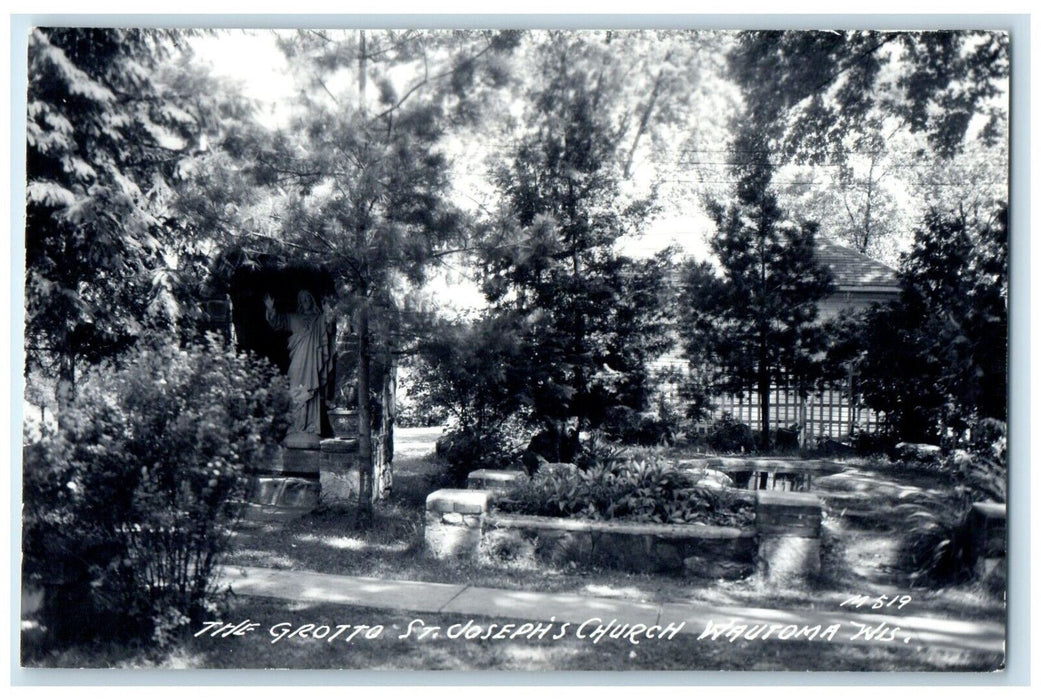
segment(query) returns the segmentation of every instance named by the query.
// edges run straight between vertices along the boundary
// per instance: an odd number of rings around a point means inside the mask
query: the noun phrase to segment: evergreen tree
[[[177,193],[191,170],[190,164],[206,150],[206,138],[219,145],[220,114],[235,98],[217,98],[207,77],[186,64],[172,61],[181,51],[184,34],[175,30],[36,28],[29,36],[29,79],[27,109],[26,282],[26,371],[38,370],[59,378],[59,402],[72,396],[78,364],[96,362],[121,351],[143,333],[171,328],[185,314],[183,272],[199,259],[200,238],[193,235],[183,216],[172,211]]]
[[[869,406],[884,413],[891,429],[903,440],[932,441],[946,438],[948,427],[956,436],[982,418],[1007,419],[1008,322],[1007,207],[1001,206],[988,220],[969,211],[929,213],[915,233],[915,245],[903,260],[901,274],[903,293],[898,301],[872,309],[847,323],[830,352],[832,362],[853,362],[858,371],[860,392]]]
[[[360,458],[361,462],[360,515],[365,519],[371,511],[373,493],[370,391],[374,364],[388,365],[410,320],[406,303],[409,291],[424,281],[427,270],[462,239],[466,218],[453,202],[449,179],[449,160],[442,146],[450,126],[477,118],[481,92],[493,90],[502,78],[497,57],[512,50],[515,39],[511,32],[356,32],[303,31],[284,39],[281,45],[299,74],[309,81],[299,95],[297,116],[288,132],[279,133],[258,159],[256,172],[261,182],[278,187],[284,209],[278,240],[269,241],[273,252],[322,264],[334,274],[338,297],[336,315],[349,315],[356,342]],[[328,87],[337,79],[344,88],[337,92]]]
[[[639,263],[617,253],[613,245],[624,234],[638,230],[651,208],[650,197],[624,197],[620,181],[628,158],[619,147],[622,130],[612,119],[620,89],[604,55],[572,37],[553,34],[539,49],[535,83],[531,91],[527,133],[523,134],[495,177],[506,204],[499,236],[486,247],[484,291],[497,312],[513,317],[528,347],[529,373],[524,394],[537,416],[561,435],[560,422],[574,418],[582,428],[598,425],[611,406],[626,405],[638,410],[645,408],[648,392],[647,361],[666,347],[666,258]]]
[[[804,393],[817,371],[816,354],[823,349],[823,337],[816,321],[818,302],[832,290],[831,272],[816,259],[816,224],[786,222],[770,184],[772,169],[768,157],[753,158],[740,168],[736,201],[728,206],[716,203],[712,209],[717,229],[709,244],[720,266],[721,275],[713,275],[706,265],[691,264],[686,267],[682,299],[683,317],[681,328],[687,359],[700,364],[711,362],[719,381],[711,390],[738,393],[753,391],[758,395],[762,446],[768,448],[770,437],[770,391],[772,386],[791,384]],[[743,132],[734,147],[765,154],[765,145],[757,135]]]

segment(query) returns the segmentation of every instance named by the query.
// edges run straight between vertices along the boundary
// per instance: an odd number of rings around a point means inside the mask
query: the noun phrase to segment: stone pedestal
[[[484,518],[489,509],[490,492],[481,490],[459,489],[441,489],[430,494],[427,498],[424,536],[427,549],[435,558],[476,558],[481,544],[481,532]]]
[[[321,441],[319,466],[320,500],[323,505],[340,505],[358,502],[360,487],[360,478],[357,460],[358,445],[356,439],[330,438]]]
[[[320,452],[316,449],[301,449],[289,447],[282,447],[277,459],[266,459],[261,468],[254,471],[248,491],[243,518],[252,521],[283,521],[295,519],[311,512],[318,504],[320,489],[319,475],[320,467]]]
[[[758,568],[763,580],[771,584],[788,585],[805,583],[820,573],[820,543],[822,512],[822,505],[819,498],[810,494],[778,491],[758,491],[756,506],[756,527],[759,539],[758,556]]]
[[[980,576],[987,576],[1005,562],[1007,547],[1007,516],[1005,504],[989,503],[973,503],[968,516],[968,525],[971,535],[971,557]]]

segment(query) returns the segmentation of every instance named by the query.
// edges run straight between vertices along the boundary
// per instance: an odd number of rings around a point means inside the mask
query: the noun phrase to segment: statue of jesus
[[[275,330],[288,330],[291,334],[288,342],[290,361],[288,372],[293,413],[290,432],[285,441],[286,446],[317,446],[321,432],[323,403],[323,389],[328,383],[332,367],[332,358],[325,314],[308,290],[301,290],[297,296],[297,308],[295,313],[281,314],[276,312],[271,295],[265,295],[266,319]]]

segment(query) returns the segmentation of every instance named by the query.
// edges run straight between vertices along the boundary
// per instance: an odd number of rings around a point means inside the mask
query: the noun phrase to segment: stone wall
[[[1008,538],[1006,505],[994,503],[978,503],[973,504],[968,516],[968,527],[971,534],[970,556],[975,564],[977,575],[986,576],[1005,565]]]
[[[425,530],[425,540],[428,550],[437,558],[459,557],[464,558],[475,558],[480,548],[483,522],[490,504],[490,492],[480,490],[458,489],[441,489],[430,494],[426,501]]]
[[[487,517],[481,534],[480,555],[491,561],[506,562],[524,559],[560,566],[575,563],[642,573],[681,573],[692,577],[733,579],[745,577],[753,572],[756,554],[754,529],[689,525],[667,525],[595,521],[529,516],[492,515]]]
[[[767,582],[788,585],[805,583],[819,573],[822,505],[818,497],[807,494],[765,491],[755,492],[756,522],[753,528],[740,528],[697,525],[667,525],[508,515],[489,512],[496,492],[509,477],[482,472],[473,474],[470,483],[493,487],[481,489],[445,489],[431,493],[427,500],[426,535],[427,548],[436,558],[459,557],[505,563],[526,561],[547,563],[558,566],[571,562],[645,573],[668,573],[707,578],[743,578],[757,571]]]

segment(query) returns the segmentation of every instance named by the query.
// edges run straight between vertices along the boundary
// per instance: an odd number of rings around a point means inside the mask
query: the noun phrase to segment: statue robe
[[[292,431],[321,435],[321,423],[322,388],[328,383],[331,366],[327,326],[323,312],[310,314],[300,313],[279,314],[270,309],[267,313],[267,320],[275,330],[288,330],[291,334],[288,342],[290,362],[287,374],[293,406],[293,420]]]

